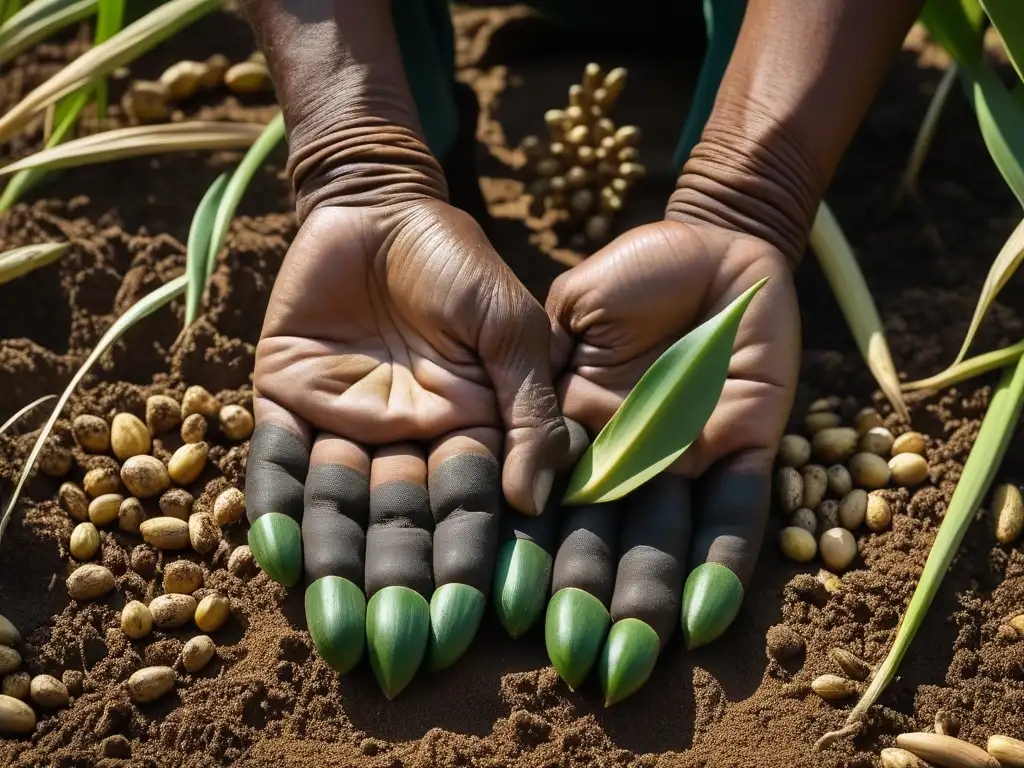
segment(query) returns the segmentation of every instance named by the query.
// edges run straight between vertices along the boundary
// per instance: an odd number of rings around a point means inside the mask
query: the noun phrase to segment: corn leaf
[[[924,567],[922,574],[887,656],[877,670],[868,689],[848,716],[847,727],[859,722],[891,681],[922,622],[948,568],[969,526],[999,467],[1018,422],[1024,402],[1024,358],[1014,368],[1005,373],[993,397]]]
[[[35,0],[12,16],[0,26],[0,64],[6,63],[34,45],[59,31],[92,15],[96,11],[98,0]]]
[[[916,191],[918,177],[930,147],[949,96],[958,79],[959,67],[954,63],[947,68],[938,85],[916,136],[897,194],[896,203],[900,202],[905,195]]]
[[[0,427],[0,435],[4,434],[13,425],[39,405],[49,400],[56,398],[58,396],[50,394],[42,397],[28,404],[20,409],[5,422]]]
[[[988,17],[1002,38],[1004,47],[1017,73],[1018,77],[1024,80],[1024,17],[1019,0],[981,0],[981,4]]]
[[[852,249],[827,204],[821,201],[810,234],[810,244],[839,304],[860,351],[881,389],[899,416],[909,423],[910,417],[901,393],[900,383],[877,309]]]
[[[938,390],[976,377],[1016,362],[1024,352],[1024,340],[1014,345],[993,351],[962,361],[931,377],[903,384],[902,388],[904,392],[931,390]]]
[[[194,214],[188,235],[186,273],[188,277],[188,286],[186,292],[186,303],[185,326],[191,325],[198,315],[207,278],[207,263],[210,258],[210,242],[217,208],[223,196],[228,179],[227,174],[222,174],[207,190]]]
[[[99,0],[94,43],[98,45],[103,43],[121,30],[123,23],[125,7],[125,0]],[[105,121],[107,116],[107,84],[105,78],[100,78],[95,86],[95,97],[97,105],[97,111],[100,121]]]
[[[22,0],[3,0],[0,4],[0,24],[6,21],[21,10],[23,5]]]
[[[754,285],[717,314],[675,343],[659,357],[630,392],[575,467],[563,500],[565,504],[588,504],[608,502],[622,497],[664,470],[679,457],[700,434],[715,408],[723,390],[739,324],[749,303],[768,279],[764,278]]]
[[[215,122],[187,122],[117,129],[84,137],[49,148],[16,162],[0,168],[0,176],[34,168],[51,169],[72,167],[134,157],[187,151],[237,149],[248,147],[256,140],[264,126],[259,124]]]
[[[71,92],[108,74],[118,67],[132,61],[156,45],[220,6],[222,0],[170,0],[126,27],[107,41],[91,49],[70,63],[59,72],[36,88],[0,118],[0,141],[7,141],[27,124],[32,118],[52,103]]]
[[[69,246],[68,242],[36,244],[16,248],[0,254],[0,284],[8,282],[29,272],[47,265],[59,258]]]
[[[45,443],[62,411],[75,389],[99,358],[127,331],[152,312],[166,304],[185,290],[187,283],[187,276],[183,275],[170,281],[144,297],[136,303],[114,322],[91,352],[80,369],[75,373],[67,387],[61,395],[55,408],[41,431],[25,463],[22,473],[0,521],[0,540],[21,495],[20,494]]]

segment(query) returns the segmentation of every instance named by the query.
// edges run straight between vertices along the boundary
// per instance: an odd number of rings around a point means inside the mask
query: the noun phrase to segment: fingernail
[[[259,566],[271,579],[288,587],[294,586],[302,576],[302,551],[301,532],[298,524],[292,517],[279,513],[267,513],[258,518],[251,524],[248,535],[248,543]]]
[[[382,589],[372,596],[367,605],[366,638],[370,665],[379,684],[388,699],[393,699],[411,682],[422,662],[427,646],[430,624],[430,611],[426,600],[416,591],[402,586],[392,586]]]
[[[684,587],[681,616],[681,622],[685,646],[689,650],[708,644],[719,637],[733,622],[743,601],[744,591],[742,584],[734,572],[721,564],[708,562],[696,567],[688,577]]]
[[[430,601],[430,635],[427,653],[427,666],[432,671],[440,671],[452,665],[463,656],[477,633],[485,605],[484,594],[470,585],[458,583],[448,583],[436,589]]]
[[[598,673],[605,699],[605,706],[609,707],[629,697],[642,687],[653,671],[660,651],[659,637],[652,627],[639,619],[627,618],[613,623],[601,655]]]
[[[534,542],[526,539],[517,539],[507,542],[499,549],[493,588],[493,600],[498,618],[511,637],[518,638],[532,627],[540,617],[547,601],[552,569],[552,558],[546,551]]]
[[[558,591],[551,599],[548,605],[545,623],[545,643],[550,661],[570,689],[574,690],[583,683],[597,659],[611,620],[608,611],[598,598],[583,590],[575,588],[565,588]]]
[[[335,576],[327,576],[316,580],[307,589],[305,595],[305,609],[308,629],[318,653],[324,661],[340,674],[345,674],[357,665],[364,651],[366,634],[366,601],[363,592],[349,580]]]
[[[533,496],[535,505],[535,509],[538,515],[543,512],[551,491],[554,479],[554,470],[550,469],[543,469],[538,471],[534,478],[533,485]]]

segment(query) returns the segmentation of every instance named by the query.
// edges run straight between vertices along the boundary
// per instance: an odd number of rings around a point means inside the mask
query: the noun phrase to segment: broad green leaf
[[[51,415],[42,429],[27,459],[17,484],[0,521],[0,540],[20,497],[21,492],[50,433],[73,392],[99,358],[131,328],[142,319],[184,292],[187,282],[186,276],[182,275],[170,281],[141,299],[131,307],[112,324],[75,374],[59,399]]]
[[[20,409],[5,422],[0,427],[0,436],[4,433],[24,416],[33,410],[42,403],[57,397],[56,395],[46,395],[28,404]]]
[[[920,126],[911,151],[903,177],[897,191],[896,202],[900,202],[904,195],[915,192],[919,174],[930,147],[950,94],[959,78],[959,68],[954,62],[947,69],[939,83]]]
[[[655,476],[675,461],[700,434],[718,402],[724,386],[740,320],[753,297],[766,281],[766,277],[746,291],[723,310],[671,346],[646,372],[590,446],[574,469],[563,501],[567,504],[602,503],[620,498]]]
[[[98,0],[35,0],[16,13],[0,26],[0,64],[8,62],[37,43],[91,15],[96,12]]]
[[[982,52],[985,14],[978,0],[928,0],[922,9],[920,17],[932,38],[946,49],[961,65],[970,69],[981,58]]]
[[[13,249],[0,254],[0,285],[28,273],[51,263],[60,257],[70,244],[68,242],[54,243],[34,244]]]
[[[185,326],[191,325],[198,315],[207,278],[208,261],[210,257],[210,243],[214,220],[228,180],[227,174],[222,174],[207,190],[194,214],[188,234],[186,272],[189,281],[186,296],[186,305]]]
[[[936,375],[923,379],[902,384],[904,392],[927,390],[938,390],[976,377],[1016,362],[1024,352],[1024,340],[1014,345],[983,354],[963,361],[950,367]]]
[[[868,286],[851,247],[825,200],[820,203],[809,237],[810,245],[831,287],[859,349],[880,388],[901,418],[909,423],[910,417],[902,396],[899,380],[884,333],[884,328]]]
[[[999,33],[1003,41],[1004,47],[1017,73],[1018,77],[1024,80],[1024,17],[1024,9],[1019,0],[981,0],[981,4],[993,25]]]

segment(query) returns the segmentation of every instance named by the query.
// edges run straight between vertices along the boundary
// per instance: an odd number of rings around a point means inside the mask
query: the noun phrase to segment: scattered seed
[[[81,488],[73,483],[69,482],[65,482],[60,487],[58,494],[59,503],[72,519],[83,521],[88,520],[88,513],[89,499]]]
[[[132,674],[128,681],[128,687],[131,698],[138,703],[148,703],[154,701],[167,693],[173,688],[175,681],[175,672],[168,666],[154,666],[141,669]]]
[[[52,438],[45,443],[39,458],[39,468],[46,475],[57,478],[62,477],[70,471],[73,460],[71,452],[65,447]]]
[[[20,653],[15,649],[9,646],[4,645],[0,645],[0,674],[8,674],[15,671],[20,667],[22,659]]]
[[[272,82],[266,65],[255,62],[241,62],[230,67],[226,72],[224,78],[225,85],[233,92],[239,94],[255,93],[272,89]]]
[[[112,572],[107,568],[101,565],[89,563],[80,566],[70,574],[66,581],[66,587],[70,596],[76,600],[90,600],[102,597],[114,589],[115,581]]]
[[[780,531],[780,547],[783,553],[788,559],[801,563],[810,562],[816,556],[817,546],[814,536],[804,528],[789,526]]]
[[[823,699],[830,700],[838,700],[848,697],[856,692],[857,688],[856,684],[852,681],[834,674],[824,674],[814,679],[811,684],[812,690]]]
[[[241,519],[245,512],[245,495],[241,490],[231,487],[219,494],[214,503],[214,518],[219,525],[226,525]]]
[[[183,549],[189,546],[189,527],[185,521],[168,517],[155,517],[147,520],[141,524],[140,531],[145,541],[158,549],[166,550],[171,549]]]
[[[31,679],[30,686],[30,698],[37,706],[45,708],[59,708],[68,704],[70,697],[67,689],[63,682],[50,675],[42,674]]]
[[[925,481],[928,477],[929,469],[927,462],[921,455],[914,453],[901,453],[893,456],[889,461],[888,465],[893,481],[898,485],[906,487],[914,487]]]
[[[36,724],[36,717],[34,711],[24,702],[16,698],[0,694],[0,732],[12,734],[23,734],[32,732]]]
[[[791,467],[782,467],[777,470],[776,477],[776,493],[783,514],[790,514],[803,505],[803,482],[802,477],[798,471]]]
[[[176,450],[168,463],[167,470],[172,480],[180,485],[186,485],[195,481],[205,468],[208,452],[208,444],[202,441],[195,443],[186,443]]]
[[[199,90],[201,80],[207,75],[207,65],[201,62],[187,60],[176,63],[163,72],[160,77],[160,82],[166,86],[169,97],[174,100],[180,100],[188,98]]]
[[[124,499],[124,497],[116,493],[109,493],[97,497],[89,504],[88,511],[89,520],[96,526],[105,526],[117,519],[120,506]]]
[[[816,411],[808,414],[805,418],[804,426],[807,433],[812,437],[818,433],[826,429],[839,427],[841,423],[841,419],[838,414],[826,411]]]
[[[80,561],[90,560],[100,549],[100,535],[95,525],[90,522],[83,522],[78,524],[72,532],[70,539],[69,548],[73,557]]]
[[[960,725],[958,718],[951,713],[942,709],[936,711],[934,723],[934,729],[936,733],[949,736],[957,736]]]
[[[0,644],[11,646],[17,645],[21,640],[21,635],[15,625],[2,615],[0,615]]]
[[[248,545],[241,545],[233,550],[228,560],[228,568],[231,573],[241,578],[243,578],[256,572],[258,568],[254,557]]]
[[[988,738],[987,747],[988,753],[999,761],[1000,765],[1018,767],[1024,766],[1024,741],[1002,735],[993,735]]]
[[[881,761],[883,768],[928,768],[916,755],[903,749],[891,747],[882,750],[880,754]]]
[[[974,745],[950,736],[931,733],[905,733],[897,736],[896,745],[913,753],[924,761],[949,768],[998,768],[998,764],[986,751]]]
[[[14,672],[4,677],[2,687],[2,694],[16,699],[23,700],[29,698],[30,692],[30,684],[31,678],[29,674],[25,672]]]
[[[170,488],[161,495],[159,502],[159,507],[163,514],[172,517],[187,521],[191,515],[194,502],[194,496],[183,488]]]
[[[1015,485],[1006,483],[998,486],[993,493],[992,500],[992,507],[995,536],[999,543],[1007,545],[1014,543],[1020,536],[1024,525],[1024,504],[1019,488]]]
[[[836,411],[841,405],[841,399],[837,396],[829,396],[817,399],[809,405],[808,412]]]
[[[177,560],[166,565],[164,569],[163,582],[165,593],[191,594],[201,587],[204,579],[203,570],[198,564],[188,560]]]
[[[193,385],[188,387],[183,396],[181,410],[182,419],[187,419],[190,415],[198,413],[211,418],[216,417],[219,411],[219,406],[215,397],[206,389],[200,385]]]
[[[853,482],[860,487],[872,490],[884,487],[890,479],[890,469],[885,459],[873,453],[857,453],[849,460],[849,470]]]
[[[828,489],[828,480],[827,473],[824,467],[814,464],[807,464],[801,470],[801,475],[803,482],[803,505],[811,509],[816,508],[825,497]]]
[[[147,398],[145,417],[147,426],[152,436],[175,429],[181,422],[181,407],[175,399],[166,395],[154,395]]]
[[[840,525],[839,512],[839,503],[835,500],[827,499],[816,508],[815,512],[818,522],[818,530],[825,531],[838,527]]]
[[[813,535],[817,533],[817,518],[813,510],[806,508],[800,508],[793,512],[789,521],[789,525],[802,528]]]
[[[782,466],[800,469],[809,461],[811,452],[810,442],[804,437],[800,435],[791,434],[783,436],[780,442],[778,453],[778,460]]]
[[[832,463],[846,460],[852,455],[856,448],[859,436],[855,429],[847,427],[834,427],[821,430],[812,437],[812,453],[823,462]]]
[[[132,457],[148,453],[151,447],[151,438],[147,427],[138,417],[129,413],[119,413],[112,420],[110,440],[112,449],[116,457],[123,461]]]
[[[217,86],[223,83],[225,74],[230,66],[230,62],[228,58],[222,54],[214,54],[206,60],[206,73],[200,80],[199,86],[204,89],[209,89]]]
[[[867,679],[871,671],[869,666],[862,660],[850,652],[842,648],[835,647],[830,650],[830,656],[835,663],[839,666],[846,675],[854,680],[862,681]]]
[[[840,527],[836,527],[824,532],[819,541],[818,545],[822,560],[829,569],[833,571],[842,572],[850,566],[857,556],[857,546],[854,538],[850,531]]]
[[[121,613],[120,625],[124,634],[132,640],[137,640],[146,636],[151,632],[153,625],[153,617],[149,607],[136,599],[126,604]]]
[[[851,531],[856,530],[865,521],[868,499],[868,493],[861,489],[854,489],[839,502],[839,521],[841,526]]]
[[[1024,614],[1020,614],[1010,619],[1008,623],[1020,637],[1024,637]]]
[[[895,438],[892,448],[892,456],[905,453],[912,453],[924,456],[926,449],[926,439],[924,435],[918,432],[911,431],[903,434]]]
[[[100,417],[93,415],[84,414],[76,417],[72,423],[72,432],[75,439],[83,450],[93,453],[104,453],[110,448],[110,429],[105,420]]]
[[[189,640],[183,648],[181,653],[182,665],[189,673],[194,674],[198,672],[208,664],[215,652],[215,645],[212,639],[207,635],[199,635]]]
[[[890,525],[892,518],[891,508],[887,500],[882,496],[876,493],[870,493],[868,496],[866,514],[865,518],[867,526],[873,531],[878,532],[884,530]]]
[[[884,422],[882,418],[875,408],[871,407],[864,407],[856,415],[854,419],[855,427],[860,435],[864,435],[874,428],[881,428]]]
[[[213,593],[205,596],[199,603],[194,613],[194,619],[197,626],[205,632],[213,632],[223,626],[230,614],[230,601],[224,595]]]
[[[826,471],[828,482],[828,489],[831,494],[837,497],[843,497],[849,493],[853,488],[853,483],[852,478],[847,468],[839,463],[828,468]]]
[[[122,99],[122,106],[126,113],[141,123],[152,123],[161,122],[169,118],[168,95],[166,86],[159,82],[136,80],[130,86]]]
[[[83,479],[84,490],[88,497],[95,499],[100,496],[118,492],[122,486],[118,469],[110,466],[93,468],[87,472]]]
[[[153,599],[149,606],[154,625],[161,629],[171,629],[183,626],[193,619],[196,611],[197,601],[191,595],[181,594],[165,594]]]
[[[137,455],[127,459],[121,469],[121,478],[130,493],[139,498],[148,498],[157,496],[167,490],[170,484],[168,468],[156,457],[148,455]]]
[[[252,415],[245,407],[238,405],[226,405],[219,411],[219,419],[221,430],[228,439],[234,441],[246,440],[252,433],[254,426],[254,420]]]
[[[201,442],[205,436],[207,428],[207,422],[203,415],[198,413],[193,413],[184,419],[181,428],[181,436],[184,442],[189,444]]]
[[[118,513],[118,523],[121,530],[132,533],[137,533],[141,525],[146,519],[146,514],[140,501],[133,497],[128,497],[121,503]]]
[[[861,436],[858,446],[860,451],[874,454],[885,457],[890,456],[894,439],[892,433],[886,428],[879,426],[871,429]]]

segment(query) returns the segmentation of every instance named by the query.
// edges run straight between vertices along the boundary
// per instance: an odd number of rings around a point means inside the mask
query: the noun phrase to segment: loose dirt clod
[[[92,559],[100,549],[100,535],[95,525],[89,521],[78,524],[72,532],[69,544],[69,548],[73,557],[81,562]]]
[[[19,671],[6,675],[3,680],[2,689],[2,694],[14,698],[21,700],[25,700],[29,698],[31,677],[27,672]]]
[[[219,419],[221,431],[230,441],[243,441],[251,436],[254,426],[254,420],[252,414],[242,406],[233,404],[224,406],[219,413]]]
[[[1008,545],[1013,543],[1019,538],[1024,527],[1024,501],[1018,486],[1008,483],[1000,484],[994,491],[992,498],[992,513],[995,537],[1001,544]]]
[[[871,453],[884,457],[890,456],[894,438],[891,432],[883,427],[879,426],[873,428],[862,434],[858,446],[860,451]]]
[[[241,578],[244,578],[255,573],[258,569],[255,559],[248,545],[241,545],[232,551],[228,561],[228,568],[231,573]]]
[[[853,695],[857,690],[856,684],[852,681],[842,677],[832,674],[824,674],[814,679],[811,684],[812,690],[823,699],[830,700],[839,700]]]
[[[780,533],[780,547],[784,555],[795,562],[802,563],[811,562],[817,553],[817,545],[814,536],[805,529],[800,527],[791,526],[782,529]]]
[[[216,648],[212,639],[206,635],[199,635],[189,640],[182,649],[181,658],[183,667],[191,674],[197,673],[207,665],[213,657]]]
[[[124,500],[124,497],[116,493],[107,493],[93,499],[88,508],[88,516],[90,521],[96,526],[102,527],[111,523],[118,518],[119,511],[120,507]]]
[[[925,481],[928,477],[929,469],[927,462],[924,457],[915,453],[901,453],[893,456],[889,461],[888,465],[893,481],[898,485],[906,487],[914,487]]]
[[[912,752],[924,761],[949,768],[999,768],[996,760],[984,750],[972,744],[953,737],[932,733],[902,733],[896,739],[897,746]]]
[[[94,499],[100,496],[118,492],[121,487],[121,481],[118,469],[110,466],[104,466],[88,470],[83,479],[83,488],[88,497]]]
[[[839,521],[841,526],[851,531],[856,530],[865,521],[868,499],[868,493],[862,489],[855,489],[842,498],[839,504]]]
[[[873,531],[878,532],[884,530],[890,525],[892,518],[891,508],[884,496],[873,492],[868,495],[866,515],[865,520],[868,527]]]
[[[131,698],[138,703],[148,703],[158,699],[167,693],[173,688],[176,677],[172,668],[165,666],[154,666],[141,669],[132,674],[128,681],[128,688]]]
[[[203,585],[203,569],[194,562],[186,560],[177,560],[165,566],[163,580],[164,589],[166,593],[192,594]]]
[[[207,426],[207,421],[200,413],[194,413],[185,418],[182,423],[181,430],[181,434],[182,440],[186,443],[200,443],[205,437]]]
[[[133,640],[141,639],[151,632],[153,624],[153,618],[149,607],[140,601],[134,600],[126,604],[121,613],[120,623],[122,630],[126,636]]]
[[[181,405],[173,398],[166,395],[153,395],[146,400],[146,424],[151,434],[155,435],[170,431],[178,426],[181,422]]]
[[[105,595],[114,589],[115,581],[112,572],[104,566],[90,563],[82,565],[70,574],[66,581],[66,587],[70,596],[76,600],[82,601],[95,599]]]
[[[167,471],[173,481],[181,485],[187,485],[197,479],[205,467],[209,448],[206,442],[201,441],[194,443],[186,443],[177,449],[172,456],[167,467]]]
[[[127,459],[121,469],[121,478],[130,493],[139,498],[149,498],[163,493],[170,486],[170,479],[168,469],[159,459],[149,455],[137,455]]]
[[[105,420],[95,415],[84,414],[76,417],[72,423],[72,433],[77,443],[86,451],[93,453],[105,453],[110,447],[110,429]]]
[[[49,675],[42,674],[32,678],[30,685],[30,697],[33,703],[40,707],[47,708],[58,708],[67,705],[70,699],[68,691],[63,682]]]
[[[140,544],[133,548],[130,558],[130,561],[132,570],[148,579],[154,574],[157,563],[157,553],[149,544]]]
[[[871,490],[882,488],[888,483],[890,476],[889,467],[885,459],[874,453],[861,452],[856,454],[850,459],[849,466],[851,477],[855,485]]]
[[[0,645],[0,674],[8,674],[15,671],[20,667],[22,660],[20,653],[12,647],[5,645]]]
[[[891,451],[893,456],[905,453],[911,453],[923,456],[926,450],[926,440],[925,436],[918,432],[911,431],[903,434],[895,438]]]
[[[811,446],[809,441],[801,435],[790,434],[783,436],[780,442],[778,453],[778,459],[781,466],[790,467],[800,469],[809,461],[811,453]]]
[[[161,629],[173,629],[183,626],[193,619],[196,611],[197,601],[191,595],[179,594],[165,594],[153,599],[149,606],[154,625]]]
[[[34,711],[24,702],[10,696],[0,695],[0,732],[11,734],[23,734],[32,732],[36,724],[36,717]]]
[[[940,735],[957,736],[960,726],[959,720],[957,716],[944,709],[938,709],[936,713],[934,721],[934,731]]]
[[[227,525],[241,519],[245,512],[245,497],[243,491],[232,487],[220,493],[214,503],[214,518],[219,525]]]
[[[857,557],[857,546],[856,541],[850,531],[840,527],[836,527],[824,532],[819,541],[818,545],[822,560],[830,570],[841,572],[847,569]]]
[[[133,533],[137,533],[142,523],[147,517],[141,502],[137,499],[133,497],[129,497],[122,502],[118,512],[118,524],[120,529],[126,532]]]
[[[989,737],[987,744],[987,750],[989,754],[998,760],[1001,765],[1018,768],[1024,765],[1024,741],[1007,736],[995,734]]]
[[[835,647],[830,650],[830,656],[834,662],[838,665],[846,676],[854,680],[862,681],[867,679],[871,671],[868,664],[850,652],[842,648]]]
[[[848,470],[844,465],[837,464],[829,467],[826,471],[828,483],[828,489],[830,494],[836,497],[841,498],[847,495],[853,488],[853,483],[852,478]]]
[[[193,495],[183,488],[170,488],[161,495],[159,502],[159,506],[162,513],[167,516],[176,518],[187,521],[192,513],[194,499]]]
[[[782,660],[794,657],[804,650],[805,642],[801,636],[785,624],[778,624],[769,628],[766,634],[766,651],[770,657]]]
[[[182,399],[181,411],[182,419],[186,419],[193,414],[197,413],[210,418],[216,417],[219,411],[219,406],[216,399],[210,392],[200,385],[194,385],[187,388]]]
[[[158,549],[168,550],[183,549],[189,546],[189,525],[184,521],[176,518],[164,517],[155,517],[145,521],[140,527],[140,531],[145,541]]]
[[[38,460],[38,465],[41,471],[48,476],[57,478],[62,477],[70,471],[74,459],[70,451],[52,437],[45,443]]]
[[[72,519],[80,521],[88,520],[88,515],[89,499],[81,488],[73,483],[69,482],[65,482],[61,486],[58,493],[58,499],[61,506],[68,514]]]
[[[802,528],[806,530],[813,535],[817,533],[817,518],[813,510],[805,508],[800,508],[793,512],[789,520],[789,525]]]
[[[200,554],[208,554],[214,551],[222,539],[221,531],[212,515],[205,513],[195,513],[189,518],[188,523],[189,540],[193,549]]]
[[[111,425],[110,438],[111,447],[116,457],[122,461],[135,456],[148,453],[151,447],[151,440],[149,432],[145,424],[133,414],[127,413],[118,413],[114,418]]]
[[[223,626],[230,614],[230,602],[224,595],[213,593],[205,596],[199,603],[194,613],[194,619],[197,626],[205,632],[213,632]]]

